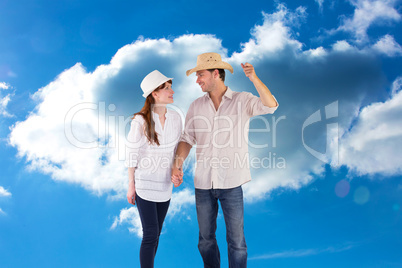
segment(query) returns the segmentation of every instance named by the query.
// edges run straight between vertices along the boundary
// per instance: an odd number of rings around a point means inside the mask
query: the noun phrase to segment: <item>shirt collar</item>
[[[154,118],[158,118],[159,120],[159,114],[158,114],[153,111],[151,111],[152,115]],[[171,112],[170,113],[169,109],[166,109],[165,117],[166,115],[166,117],[170,116]]]
[[[228,86],[227,89],[224,95],[224,97],[226,97],[230,99],[232,99],[233,95],[233,92]]]
[[[227,86],[227,90],[226,90],[224,95],[222,96],[230,99],[232,99],[233,95],[233,91]],[[210,97],[209,93],[206,93],[205,96],[210,99]]]

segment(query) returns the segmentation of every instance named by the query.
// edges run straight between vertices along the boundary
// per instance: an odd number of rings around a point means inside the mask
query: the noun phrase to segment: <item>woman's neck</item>
[[[167,113],[166,105],[159,104],[155,104],[153,108],[153,112],[159,115],[160,116],[165,115],[166,111]]]

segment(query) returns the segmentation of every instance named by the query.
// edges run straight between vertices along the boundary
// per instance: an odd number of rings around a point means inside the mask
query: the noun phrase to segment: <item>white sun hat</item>
[[[158,87],[164,83],[168,81],[173,79],[174,78],[169,78],[165,76],[157,70],[154,70],[145,77],[142,81],[140,85],[141,88],[143,92],[144,92],[142,96],[145,98],[150,94]]]

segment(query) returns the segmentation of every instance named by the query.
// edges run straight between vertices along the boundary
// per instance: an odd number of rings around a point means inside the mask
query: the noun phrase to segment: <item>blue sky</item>
[[[245,228],[250,267],[402,267],[402,220],[401,216],[402,196],[402,61],[402,1],[345,0],[273,1],[190,2],[186,1],[146,1],[129,3],[125,1],[22,1],[1,0],[0,5],[0,224],[0,267],[106,267],[139,266],[138,256],[141,228],[136,208],[129,206],[125,198],[127,177],[124,165],[124,141],[129,125],[129,116],[140,109],[143,103],[139,86],[141,79],[155,68],[174,79],[175,103],[171,107],[185,115],[190,103],[203,93],[195,83],[195,76],[185,77],[185,71],[195,66],[197,54],[213,51],[220,53],[234,68],[234,74],[227,74],[227,83],[233,90],[257,93],[241,70],[240,63],[250,62],[281,104],[276,114],[255,118],[250,125],[250,155],[253,181],[244,186],[245,200]],[[175,188],[156,259],[156,267],[203,267],[197,248],[198,228],[196,219],[192,176],[194,168],[194,152],[188,160],[183,186]],[[228,266],[224,221],[220,212],[217,233],[223,267]]]

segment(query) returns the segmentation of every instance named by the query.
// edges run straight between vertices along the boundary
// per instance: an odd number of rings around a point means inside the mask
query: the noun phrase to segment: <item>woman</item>
[[[167,109],[165,105],[173,103],[172,78],[168,78],[156,70],[146,76],[141,83],[141,87],[144,93],[145,103],[140,112],[134,114],[128,136],[126,164],[128,168],[128,174],[129,180],[127,196],[128,202],[137,206],[142,223],[143,237],[140,250],[140,259],[141,267],[154,267],[154,260],[157,249],[162,226],[169,206],[173,186],[171,180],[171,168],[176,148],[181,135],[182,127],[182,121],[180,116],[177,112]]]

